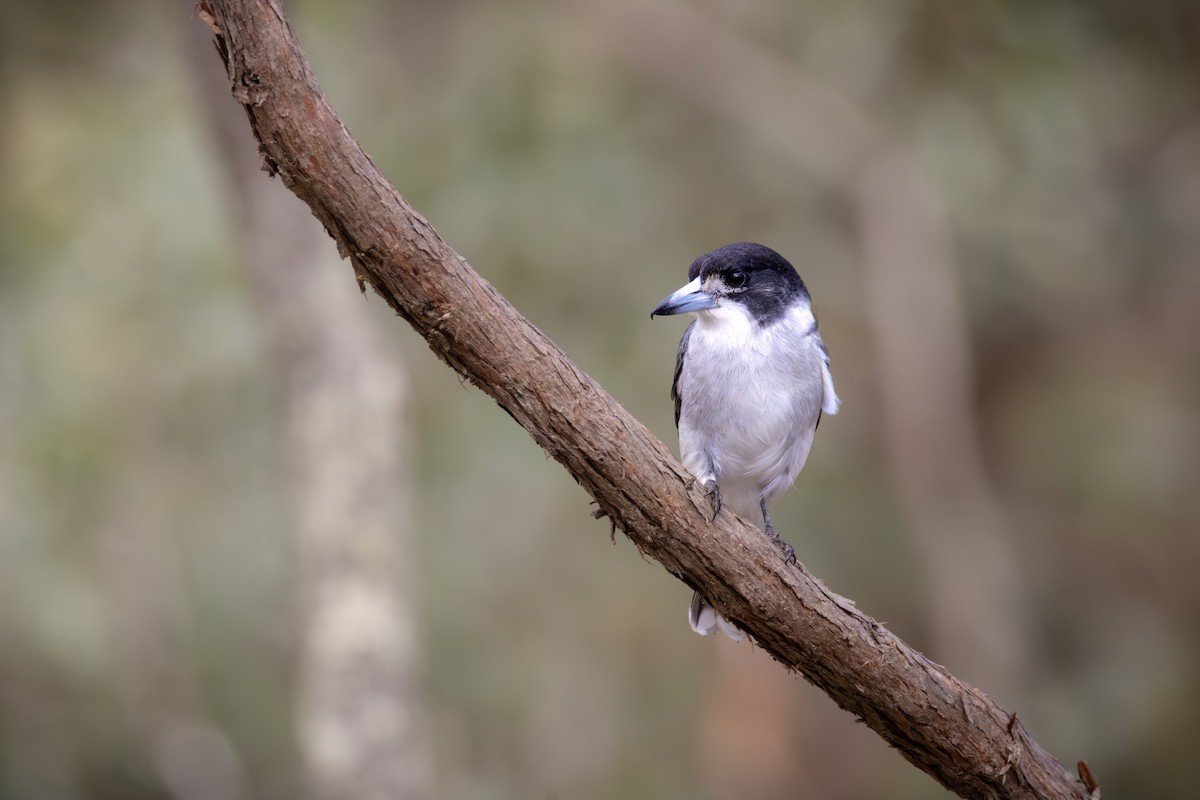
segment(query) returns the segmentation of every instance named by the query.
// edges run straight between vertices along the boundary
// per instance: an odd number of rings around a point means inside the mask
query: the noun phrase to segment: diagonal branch
[[[375,167],[328,105],[277,0],[200,0],[200,15],[216,34],[216,46],[227,68],[234,97],[244,106],[267,170],[309,205],[352,264],[360,284],[368,284],[421,335],[441,359],[489,395],[574,477],[640,550],[690,586],[699,589],[786,668],[796,670],[897,748],[906,759],[964,798],[1087,798],[1090,792],[1030,738],[1016,718],[915,651],[799,566],[786,566],[759,529],[727,513],[710,522],[708,500],[665,447],[448,246]]]

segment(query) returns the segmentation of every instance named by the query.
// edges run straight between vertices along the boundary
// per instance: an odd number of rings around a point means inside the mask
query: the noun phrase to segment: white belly
[[[746,321],[726,318],[708,319],[701,315],[690,337],[679,384],[681,402],[679,428],[681,457],[685,467],[702,481],[716,479],[724,501],[736,514],[758,520],[760,500],[765,498],[768,504],[792,484],[807,459],[822,404],[824,357],[817,338],[798,336],[805,328],[780,326],[761,329]]]

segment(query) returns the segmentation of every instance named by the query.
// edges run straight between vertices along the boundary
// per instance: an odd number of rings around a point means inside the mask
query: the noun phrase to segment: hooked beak
[[[667,297],[651,311],[651,318],[657,315],[672,315],[715,308],[717,307],[716,299],[713,295],[701,289],[701,279],[697,278]]]

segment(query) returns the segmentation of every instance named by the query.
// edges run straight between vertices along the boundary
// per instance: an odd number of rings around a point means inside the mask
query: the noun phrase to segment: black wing
[[[690,336],[696,323],[694,320],[686,329],[681,339],[678,351],[671,390],[671,397],[674,403],[674,418],[676,427],[678,427],[682,403],[682,399],[678,387],[679,381]]]

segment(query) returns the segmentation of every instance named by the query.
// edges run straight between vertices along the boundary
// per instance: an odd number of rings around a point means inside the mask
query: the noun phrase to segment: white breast
[[[730,303],[699,314],[690,336],[678,387],[682,400],[679,423],[680,449],[684,466],[702,481],[716,478],[724,500],[735,512],[750,519],[759,519],[759,500],[765,497],[768,504],[791,485],[807,459],[821,408],[836,414],[837,402],[821,342],[808,305],[797,305],[781,320],[767,327],[759,327],[740,304]]]

